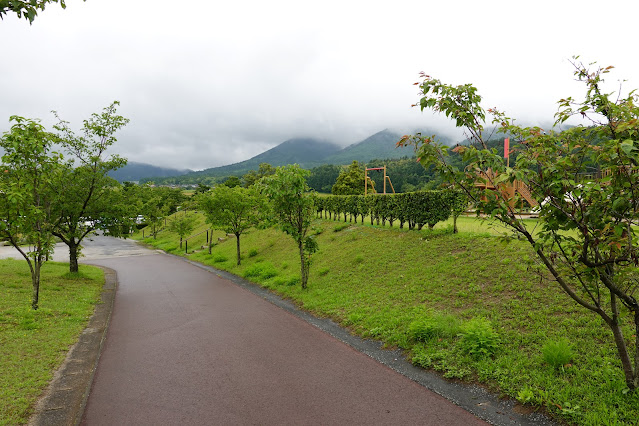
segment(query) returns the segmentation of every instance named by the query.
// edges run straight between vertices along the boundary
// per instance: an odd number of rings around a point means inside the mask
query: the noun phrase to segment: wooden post
[[[206,235],[206,241],[208,244],[209,240],[209,231],[207,228]]]
[[[383,171],[384,175],[383,190],[384,195],[386,195],[386,167],[384,164]]]
[[[188,240],[185,240],[185,253],[188,254]]]
[[[366,165],[364,165],[365,171],[365,194],[364,194],[366,197],[367,193],[368,180],[367,177],[367,170]]]

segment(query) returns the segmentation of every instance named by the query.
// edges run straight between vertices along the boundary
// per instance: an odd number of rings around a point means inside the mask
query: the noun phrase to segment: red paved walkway
[[[287,424],[358,424],[469,425],[485,424],[464,410],[294,316],[228,281],[172,256],[154,254],[146,256],[126,257],[91,261],[117,270],[119,283],[111,323],[83,420],[87,425],[175,425],[198,424],[217,425],[240,424],[278,425]]]

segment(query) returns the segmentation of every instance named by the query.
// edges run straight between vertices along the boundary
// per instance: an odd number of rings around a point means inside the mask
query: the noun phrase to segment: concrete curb
[[[105,339],[112,311],[117,285],[117,275],[115,271],[101,266],[105,273],[105,282],[101,295],[101,303],[98,304],[87,326],[80,336],[78,342],[70,349],[64,362],[56,372],[49,386],[35,406],[35,412],[30,419],[28,425],[38,426],[47,425],[76,425],[80,423],[92,384],[94,375]]]

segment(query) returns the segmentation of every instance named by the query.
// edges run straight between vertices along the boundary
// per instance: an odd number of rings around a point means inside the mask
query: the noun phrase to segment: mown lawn
[[[189,258],[226,270],[269,288],[317,315],[332,318],[359,335],[383,340],[388,346],[404,348],[415,364],[438,371],[446,378],[481,383],[505,396],[514,398],[534,409],[542,409],[563,420],[579,424],[636,424],[639,417],[639,392],[627,392],[611,333],[600,319],[572,302],[553,282],[548,281],[527,244],[516,240],[506,244],[497,235],[502,231],[474,218],[459,218],[459,234],[451,234],[448,223],[440,224],[432,231],[412,231],[325,220],[316,220],[314,226],[320,249],[313,257],[308,289],[304,292],[299,285],[299,262],[293,240],[275,229],[253,230],[242,236],[242,266],[236,266],[234,237],[226,237],[216,230],[211,256],[199,247],[206,245],[204,233],[189,242]],[[489,321],[496,334],[496,348],[492,356],[469,356],[460,336],[468,325],[482,319]],[[541,353],[544,346],[567,339],[573,355],[567,362],[555,367],[544,361]],[[179,254],[177,237],[163,230],[155,239],[143,239],[165,250]],[[419,340],[413,331],[418,323],[434,324],[435,333]],[[629,317],[625,331],[629,346],[633,344]],[[202,220],[197,232],[207,228]]]
[[[0,260],[0,425],[10,425],[25,424],[32,413],[35,403],[66,356],[69,349],[77,340],[93,312],[104,283],[104,275],[101,269],[82,265],[79,274],[68,274],[69,264],[47,262],[42,269],[40,296],[40,307],[36,312],[30,308],[32,289],[30,273],[26,262],[21,260]]]

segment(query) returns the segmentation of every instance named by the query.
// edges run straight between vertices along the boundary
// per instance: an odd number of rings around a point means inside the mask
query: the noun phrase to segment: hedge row
[[[446,190],[441,191],[424,191],[386,195],[337,195],[326,197],[317,197],[316,204],[318,216],[326,218],[340,220],[343,214],[344,221],[348,220],[357,222],[359,216],[363,222],[366,215],[370,217],[371,224],[376,223],[385,225],[387,221],[392,227],[394,222],[398,221],[401,229],[406,223],[410,229],[420,229],[426,224],[432,227],[438,222],[447,220],[451,214],[457,215],[466,209],[466,197],[461,192]]]

